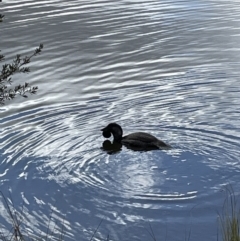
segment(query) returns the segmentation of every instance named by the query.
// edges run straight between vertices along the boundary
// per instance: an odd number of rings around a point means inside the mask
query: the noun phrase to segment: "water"
[[[240,165],[239,156],[240,126],[239,122],[240,112],[239,102],[240,80],[240,7],[237,1],[168,1],[161,2],[152,0],[146,1],[65,1],[60,0],[40,1],[4,1],[1,5],[1,13],[6,16],[0,25],[1,49],[7,61],[12,59],[16,53],[29,54],[42,42],[45,46],[42,54],[32,61],[30,75],[15,75],[15,83],[27,81],[39,87],[38,94],[25,99],[17,98],[0,108],[1,141],[0,148],[0,190],[8,197],[10,192],[15,206],[20,212],[22,204],[25,228],[30,235],[46,231],[51,216],[51,228],[56,233],[64,226],[66,240],[89,240],[100,223],[95,239],[105,238],[109,235],[111,240],[150,240],[151,226],[157,239],[176,240],[187,239],[190,230],[192,240],[216,240],[217,230],[217,213],[221,208],[225,197],[224,188],[229,183],[238,192]],[[125,133],[144,131],[151,133],[173,146],[173,150],[138,153],[122,148],[121,152],[111,155],[101,149],[104,140],[99,130],[112,121],[120,123]],[[10,227],[5,208],[1,208],[1,223],[4,228]]]

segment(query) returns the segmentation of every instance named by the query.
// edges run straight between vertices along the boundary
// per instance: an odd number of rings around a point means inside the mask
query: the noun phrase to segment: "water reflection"
[[[124,143],[124,144],[114,141],[106,140],[102,143],[102,147],[101,149],[105,151],[109,154],[114,154],[120,152],[122,149],[123,144],[127,149],[129,149],[133,151],[137,151],[141,152],[152,151],[158,149],[156,150],[169,150],[172,148],[170,147],[163,147],[159,148],[148,146],[137,146],[133,144],[129,143]]]
[[[102,129],[101,129],[103,137],[106,138],[110,138],[112,134],[114,143],[118,142],[125,146],[125,147],[134,151],[147,151],[165,149],[165,150],[170,149],[171,149],[171,146],[158,139],[154,136],[149,133],[143,132],[136,132],[126,135],[123,136],[123,130],[121,126],[119,124],[115,123],[111,123]]]
[[[122,149],[122,144],[118,142],[114,141],[111,142],[110,140],[106,140],[102,143],[102,147],[101,149],[105,151],[109,154],[114,154],[120,152]]]
[[[240,167],[240,115],[239,94],[240,90],[239,5],[236,1],[170,1],[112,1],[106,0],[88,1],[75,1],[51,0],[44,3],[40,1],[25,0],[21,1],[3,1],[1,11],[6,17],[1,25],[1,52],[11,59],[17,52],[24,54],[42,41],[46,46],[42,55],[32,62],[32,72],[27,76],[32,85],[39,85],[39,94],[25,100],[16,99],[0,109],[0,189],[5,192],[11,186],[15,207],[26,203],[30,228],[39,231],[48,225],[48,215],[53,208],[56,220],[60,220],[66,214],[66,240],[89,240],[100,219],[104,219],[99,236],[105,238],[109,232],[116,240],[149,240],[144,237],[146,222],[150,220],[157,238],[161,236],[160,228],[167,224],[169,228],[168,239],[173,240],[185,230],[185,222],[192,207],[197,207],[192,218],[192,240],[215,239],[216,208],[223,203],[218,192],[226,182],[238,186]],[[151,133],[173,145],[174,149],[167,151],[135,152],[109,140],[103,141],[98,128],[116,120],[126,127],[126,133],[135,130]],[[15,78],[24,82],[26,77],[20,75]],[[2,211],[1,218],[7,215]]]

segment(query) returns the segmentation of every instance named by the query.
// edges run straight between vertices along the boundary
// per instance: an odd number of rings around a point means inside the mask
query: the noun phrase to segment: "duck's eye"
[[[111,133],[108,131],[103,131],[102,134],[105,138],[110,138],[111,137]]]

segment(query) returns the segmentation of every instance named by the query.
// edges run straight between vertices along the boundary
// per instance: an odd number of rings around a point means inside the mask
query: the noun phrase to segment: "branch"
[[[26,65],[30,63],[32,58],[33,57],[40,54],[41,53],[43,48],[43,44],[40,44],[38,48],[36,48],[34,52],[31,56],[27,56],[21,59],[21,55],[17,55],[11,64],[4,64],[0,73],[0,104],[4,104],[5,99],[6,100],[10,100],[16,97],[16,95],[20,95],[26,98],[27,97],[26,93],[35,94],[37,91],[38,87],[32,87],[28,84],[30,83],[24,83],[26,84],[16,86],[12,89],[7,86],[12,84],[12,76],[16,73],[26,73],[30,72],[30,68],[26,66]],[[4,60],[4,56],[0,54],[0,61]]]

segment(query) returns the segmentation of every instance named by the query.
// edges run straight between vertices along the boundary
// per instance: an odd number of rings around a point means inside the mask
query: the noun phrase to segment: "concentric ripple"
[[[45,47],[43,53],[31,62],[31,72],[27,76],[15,75],[16,82],[29,81],[40,88],[38,94],[25,100],[17,98],[0,108],[0,189],[6,196],[11,195],[16,208],[24,206],[23,212],[25,228],[31,236],[46,230],[51,219],[55,228],[60,230],[63,224],[66,234],[66,240],[90,240],[94,231],[102,220],[101,226],[95,236],[96,240],[105,239],[109,234],[111,240],[146,240],[150,238],[146,229],[150,223],[157,238],[167,233],[168,240],[176,240],[176,234],[184,238],[187,223],[191,223],[191,238],[198,240],[216,238],[216,209],[220,207],[223,201],[222,187],[228,183],[235,187],[239,184],[240,158],[240,114],[239,95],[240,89],[239,4],[235,1],[154,1],[110,1],[106,0],[88,1],[64,1],[60,0],[42,1],[6,1],[0,3],[5,19],[0,25],[2,54],[6,55],[6,62],[17,53],[28,54],[41,42]],[[106,150],[100,129],[110,122],[119,122],[126,134],[136,131],[149,132],[173,146],[170,151],[135,152],[125,148],[115,151]],[[8,213],[2,207],[0,218],[3,227],[9,227]]]

